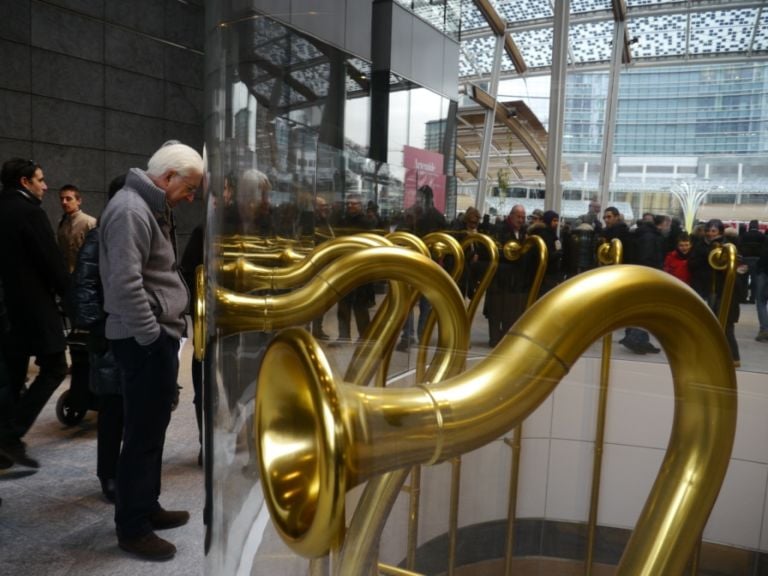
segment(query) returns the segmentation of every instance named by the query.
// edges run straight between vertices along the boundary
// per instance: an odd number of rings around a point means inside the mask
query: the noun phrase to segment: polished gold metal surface
[[[725,275],[723,291],[720,301],[718,316],[720,324],[724,329],[726,325],[732,301],[737,271],[738,258],[737,247],[733,244],[727,243],[713,249],[709,254],[708,260],[711,267],[715,270],[721,270],[725,271]]]
[[[623,261],[623,245],[619,239],[615,238],[608,242],[604,242],[597,247],[597,260],[600,265],[606,265],[621,264]]]
[[[305,331],[290,328],[277,335],[266,351],[260,371],[256,402],[256,428],[263,486],[273,521],[285,543],[299,554],[316,557],[341,544],[344,521],[344,494],[350,487],[385,472],[423,463],[439,462],[491,442],[523,420],[544,401],[590,343],[612,330],[629,325],[647,329],[657,337],[668,355],[674,382],[675,411],[669,446],[657,478],[616,573],[650,575],[681,574],[717,496],[728,465],[735,432],[737,402],[735,376],[725,338],[714,316],[696,294],[666,273],[638,266],[614,266],[581,274],[549,292],[513,326],[492,355],[464,373],[439,384],[403,389],[363,388],[335,382],[321,349]]]
[[[433,258],[442,265],[446,256],[450,256],[454,259],[452,269],[448,271],[452,279],[457,283],[463,272],[464,266],[464,253],[459,242],[450,234],[443,232],[433,232],[424,236],[424,242],[429,248]],[[435,312],[431,310],[425,322],[423,332],[420,337],[416,361],[416,382],[423,382],[426,369],[428,347],[436,320]]]
[[[594,554],[596,538],[604,445],[605,424],[607,411],[608,385],[610,378],[610,367],[612,348],[612,333],[603,336],[598,404],[596,422],[593,463],[588,521],[587,550],[585,564],[585,576],[591,576],[594,566]],[[610,243],[604,243],[597,247],[597,260],[602,265],[617,265],[622,263],[623,255],[623,247],[620,239],[612,239]]]
[[[363,284],[384,280],[403,282],[415,287],[429,298],[446,327],[438,333],[438,353],[432,361],[425,377],[430,381],[439,380],[458,361],[445,351],[457,349],[466,350],[469,337],[469,329],[463,309],[463,300],[456,285],[439,266],[423,255],[398,247],[377,247],[357,251],[338,258],[314,275],[313,279],[290,293],[274,295],[256,295],[242,294],[220,287],[213,287],[216,324],[215,331],[218,337],[249,331],[271,331],[308,322],[322,314],[352,289]]]
[[[397,231],[387,234],[386,238],[395,245],[410,248],[426,256],[430,256],[430,250],[421,238],[411,233],[402,231]]]
[[[546,270],[548,259],[548,251],[544,241],[539,235],[530,235],[521,243],[515,240],[508,241],[502,248],[502,252],[504,257],[511,261],[517,260],[533,248],[536,248],[538,257],[536,270],[527,302],[527,307],[529,307],[537,300]]]
[[[467,316],[471,326],[474,319],[478,306],[494,277],[499,265],[499,249],[497,244],[490,236],[483,234],[472,234],[465,237],[461,242],[461,247],[465,250],[470,246],[474,244],[478,244],[484,248],[488,257],[488,264],[481,280],[475,291],[475,293],[470,302],[467,309]]]
[[[254,236],[231,235],[218,238],[213,241],[214,252],[220,257],[226,260],[244,257],[257,262],[263,262],[272,265],[287,265],[304,259],[315,247],[314,239],[298,240],[278,237],[270,238],[265,238]]]
[[[376,563],[376,555],[380,538],[388,516],[409,473],[409,469],[405,468],[383,474],[368,481],[350,522],[342,548],[337,553],[338,565],[337,576],[356,576],[370,573]]]
[[[512,457],[508,495],[507,536],[506,540],[505,565],[506,574],[510,574],[512,557],[514,553],[514,542],[521,455],[522,421],[514,427],[513,438],[510,444],[512,449]],[[526,309],[530,308],[537,299],[539,294],[548,263],[548,250],[543,239],[537,235],[530,235],[521,243],[514,240],[507,242],[503,247],[503,253],[506,258],[513,261],[518,259],[532,249],[536,249],[538,257],[536,271],[528,296],[526,304]]]
[[[247,292],[255,290],[280,290],[291,289],[306,283],[313,278],[316,273],[338,257],[364,248],[391,245],[386,238],[379,236],[361,236],[338,237],[317,247],[300,260],[292,262],[286,266],[277,267],[256,265],[246,257],[240,257],[232,261],[224,261],[219,270],[218,279],[221,284],[238,292]]]
[[[193,316],[193,348],[195,360],[203,361],[205,354],[205,349],[207,336],[206,327],[206,270],[204,265],[201,265],[196,268],[195,274],[196,290],[196,298],[193,304],[195,308],[195,313]]]

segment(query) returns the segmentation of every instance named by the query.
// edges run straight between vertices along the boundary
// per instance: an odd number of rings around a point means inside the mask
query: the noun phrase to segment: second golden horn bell
[[[680,574],[708,518],[728,466],[735,430],[737,401],[734,369],[723,333],[708,307],[686,286],[661,271],[635,266],[617,266],[586,272],[550,291],[516,323],[491,356],[467,371],[440,384],[401,389],[359,387],[335,382],[321,349],[307,332],[293,328],[280,333],[268,347],[260,370],[255,417],[263,488],[273,522],[284,541],[297,553],[312,558],[340,545],[344,529],[345,491],[377,474],[421,463],[435,463],[482,446],[502,435],[533,412],[547,397],[589,345],[608,332],[629,325],[648,329],[659,339],[668,356],[675,386],[675,413],[668,450],[658,476],[618,568],[618,574]]]

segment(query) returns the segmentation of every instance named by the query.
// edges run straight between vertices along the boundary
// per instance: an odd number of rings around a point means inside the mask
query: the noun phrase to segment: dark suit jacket
[[[62,317],[55,299],[57,294],[65,301],[69,283],[69,277],[65,262],[58,248],[52,228],[40,200],[16,190],[4,190],[0,197],[0,274],[3,284],[11,328],[9,343],[11,353],[26,354],[33,356],[65,351]]]

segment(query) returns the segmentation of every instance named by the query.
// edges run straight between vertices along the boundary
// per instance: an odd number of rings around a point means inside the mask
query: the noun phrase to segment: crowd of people
[[[358,229],[408,230],[420,236],[436,231],[445,231],[462,238],[472,234],[483,233],[493,238],[500,247],[512,239],[522,243],[529,235],[539,236],[547,248],[548,258],[539,297],[570,277],[598,266],[596,254],[598,245],[616,238],[622,242],[624,263],[646,266],[666,271],[692,287],[718,315],[725,284],[725,271],[713,268],[709,262],[709,253],[727,242],[737,247],[739,268],[725,329],[735,367],[740,365],[740,355],[734,332],[741,304],[752,303],[756,305],[759,327],[755,340],[768,343],[768,243],[756,219],[739,228],[727,228],[721,220],[702,221],[690,232],[684,230],[679,219],[663,214],[644,213],[635,223],[629,223],[614,205],[602,210],[599,201],[591,200],[587,213],[570,221],[561,221],[560,215],[554,211],[535,210],[528,215],[523,205],[515,205],[505,217],[494,220],[471,206],[449,223],[435,208],[430,187],[426,186],[419,189],[413,206],[389,220],[382,220],[373,204],[366,213],[358,211]],[[493,348],[525,310],[536,270],[536,256],[531,252],[515,260],[503,258],[485,295],[483,312],[488,324],[488,344]],[[465,256],[465,270],[460,279],[460,289],[467,299],[472,297],[489,264],[489,257],[481,243],[469,243]],[[620,342],[627,349],[636,354],[660,353],[646,331],[629,326]],[[424,320],[429,311],[429,303],[422,299],[418,305],[420,321],[414,334],[412,313],[396,349],[406,351],[412,343],[419,341]],[[357,310],[366,318],[373,301],[370,295],[359,302]],[[349,322],[345,315],[340,315],[340,338],[349,340]],[[325,219],[331,220],[326,199],[321,199]],[[358,329],[361,336],[368,323],[358,322]],[[330,338],[323,330],[314,334],[323,339]],[[335,220],[344,224],[343,211]],[[359,195],[353,201],[359,203]]]

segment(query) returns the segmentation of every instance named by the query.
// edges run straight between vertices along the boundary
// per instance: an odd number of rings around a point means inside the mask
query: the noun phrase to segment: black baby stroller
[[[59,421],[66,426],[75,426],[83,420],[88,410],[98,411],[98,396],[90,386],[90,378],[89,339],[91,335],[91,331],[77,328],[66,330],[66,338],[71,358],[70,381],[70,387],[60,395],[56,405],[56,414]],[[178,405],[181,386],[177,386],[176,394],[170,410],[174,411]]]
[[[97,396],[90,390],[89,381],[90,363],[89,365],[88,343],[89,331],[80,329],[65,330],[67,342],[71,358],[70,387],[60,395],[56,405],[56,416],[61,423],[67,426],[74,426],[81,422],[89,410],[97,410]]]

